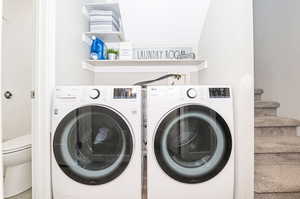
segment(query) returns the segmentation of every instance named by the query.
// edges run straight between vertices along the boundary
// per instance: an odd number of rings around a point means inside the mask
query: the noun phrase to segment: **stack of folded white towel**
[[[90,32],[98,33],[101,32],[118,32],[120,29],[120,21],[119,19],[113,11],[101,10],[92,10],[89,12],[90,20]]]

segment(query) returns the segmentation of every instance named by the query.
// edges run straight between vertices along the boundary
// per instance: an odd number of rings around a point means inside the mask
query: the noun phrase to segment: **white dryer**
[[[53,199],[118,199],[122,198],[131,199],[141,199],[141,109],[141,92],[140,87],[124,86],[81,86],[77,87],[57,87],[54,93],[52,129],[51,137],[52,139],[52,177]]]
[[[165,198],[178,199],[186,198],[189,199],[197,199],[201,198],[210,199],[234,199],[234,178],[235,174],[234,169],[234,129],[233,112],[232,95],[230,87],[226,86],[150,86],[147,92],[147,127],[148,159],[147,163],[148,189],[148,199],[161,199]]]

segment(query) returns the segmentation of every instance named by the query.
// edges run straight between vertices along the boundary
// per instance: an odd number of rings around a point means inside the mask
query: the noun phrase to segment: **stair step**
[[[255,154],[255,193],[289,193],[300,192],[300,153],[293,153],[289,154]]]
[[[265,101],[256,101],[255,104],[255,115],[256,117],[267,116],[276,116],[277,114],[277,110],[280,106],[281,105],[277,102]]]
[[[300,137],[296,136],[256,136],[255,139],[255,152],[256,154],[263,153],[292,153],[299,152],[300,154]]]
[[[299,120],[282,117],[272,117],[265,116],[267,117],[259,117],[255,118],[255,127],[290,127],[296,127],[300,126],[300,122]]]
[[[255,101],[260,101],[262,98],[262,94],[264,93],[263,89],[255,89],[254,91],[255,97]]]
[[[288,118],[280,117],[256,117],[255,120],[255,136],[277,136],[282,135],[280,136],[287,135],[297,135],[297,129],[300,125],[300,121],[298,120]]]
[[[255,102],[255,108],[276,108],[280,107],[280,103],[271,101],[257,101],[259,102]]]
[[[300,199],[300,193],[271,193],[269,194],[255,194],[255,199]]]
[[[287,136],[291,135],[296,136],[297,134],[297,127],[265,127],[261,128],[255,128],[255,136]]]

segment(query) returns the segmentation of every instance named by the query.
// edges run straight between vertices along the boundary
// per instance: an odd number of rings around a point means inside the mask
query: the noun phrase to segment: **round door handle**
[[[13,95],[10,91],[7,91],[4,93],[4,97],[7,99],[11,99]]]

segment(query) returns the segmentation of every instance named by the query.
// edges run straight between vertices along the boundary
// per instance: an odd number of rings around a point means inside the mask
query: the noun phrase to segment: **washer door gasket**
[[[131,158],[133,150],[133,138],[129,127],[123,118],[117,112],[112,109],[101,106],[92,105],[78,108],[69,113],[59,124],[54,134],[53,145],[54,154],[57,164],[65,174],[77,182],[88,185],[98,185],[107,183],[120,176],[127,167]]]
[[[207,107],[196,105],[185,105],[174,110],[169,113],[163,118],[156,131],[154,143],[154,150],[158,163],[167,175],[179,182],[192,184],[205,182],[211,179],[221,172],[226,165],[230,157],[232,149],[232,137],[228,126],[223,118],[215,111]]]

